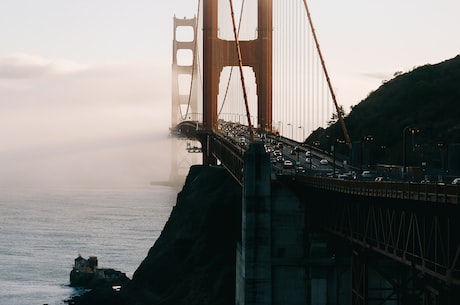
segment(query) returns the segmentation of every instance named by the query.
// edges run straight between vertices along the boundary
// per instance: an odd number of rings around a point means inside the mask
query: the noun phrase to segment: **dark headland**
[[[152,305],[156,304],[171,305],[217,304],[221,305],[234,304],[235,280],[236,242],[239,236],[241,222],[239,218],[241,206],[241,187],[222,167],[192,166],[187,177],[182,191],[178,194],[176,204],[160,236],[149,251],[147,256],[135,272],[132,279],[117,292],[110,285],[100,286],[81,296],[73,298],[69,303],[77,305]]]

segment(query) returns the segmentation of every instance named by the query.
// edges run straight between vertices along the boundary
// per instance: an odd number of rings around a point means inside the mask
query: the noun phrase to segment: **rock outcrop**
[[[120,271],[114,269],[108,268],[104,268],[102,269],[98,269],[91,273],[85,272],[80,272],[77,270],[73,269],[70,274],[70,278],[71,286],[78,287],[82,287],[88,289],[93,289],[100,286],[107,284],[113,286],[124,285],[128,283],[129,279],[126,274]]]

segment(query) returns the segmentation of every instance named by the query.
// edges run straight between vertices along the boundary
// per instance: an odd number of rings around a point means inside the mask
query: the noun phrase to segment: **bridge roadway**
[[[324,190],[347,194],[372,197],[411,200],[426,202],[460,204],[460,189],[459,185],[428,183],[421,183],[397,181],[383,181],[379,182],[359,180],[359,176],[355,176],[356,168],[345,164],[328,153],[311,146],[307,145],[276,135],[256,135],[258,141],[264,142],[268,151],[271,155],[272,164],[273,180],[279,179],[283,176],[287,176],[302,185]],[[229,171],[238,182],[242,185],[242,174],[244,153],[249,142],[249,134],[243,125],[221,122],[219,123],[220,131],[209,135],[200,132],[200,125],[196,122],[187,121],[180,124],[177,128],[186,136],[202,140],[207,136],[207,140],[212,148],[211,154]],[[282,159],[277,162],[274,153],[278,149],[282,154]],[[285,160],[291,161],[293,165],[288,167],[283,164]],[[347,179],[340,179],[333,177],[333,172]],[[327,160],[327,165],[321,164],[321,160]],[[310,157],[306,156],[307,151],[311,153]],[[307,163],[307,158],[311,159]],[[295,148],[299,149],[293,152]]]

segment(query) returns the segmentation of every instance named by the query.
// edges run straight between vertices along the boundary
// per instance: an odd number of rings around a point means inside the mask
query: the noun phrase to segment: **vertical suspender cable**
[[[274,58],[275,58],[276,68],[275,73],[272,74],[276,77],[276,91],[275,89],[276,95],[276,99],[274,99],[274,105],[278,110],[273,112],[279,116],[277,118],[278,122],[278,133],[281,134],[281,123],[283,115],[283,111],[281,105],[281,92],[282,86],[281,88],[282,71],[280,63],[280,59],[281,49],[280,47],[281,43],[281,34],[280,32],[282,28],[279,19],[279,11],[281,10],[280,6],[279,1],[275,0],[274,3],[276,3],[275,16],[275,24],[276,32],[275,30],[276,52]]]
[[[279,0],[281,3],[282,8],[280,8],[278,16],[278,20],[279,26],[282,31],[279,36],[280,44],[280,49],[279,47],[280,52],[278,56],[280,64],[280,71],[281,77],[279,81],[280,93],[279,95],[280,97],[279,103],[282,110],[281,122],[284,124],[286,121],[285,102],[282,98],[287,96],[284,91],[285,87],[284,86],[284,82],[286,78],[285,73],[285,64],[282,63],[282,59],[286,58],[284,55],[285,48],[284,47],[285,43],[284,41],[285,37],[285,32],[284,23],[280,22],[283,20],[280,16],[284,15],[280,12],[285,12],[286,1]],[[281,126],[280,129],[281,134],[284,134],[284,126]]]
[[[309,128],[314,131],[314,127],[312,124],[310,117],[310,112],[311,98],[310,94],[311,90],[310,83],[311,81],[309,73],[310,73],[311,59],[311,35],[309,30],[306,34],[307,48],[308,55],[306,64],[308,68],[307,67],[306,72],[307,80],[306,78],[307,86],[307,91],[306,93],[308,101],[307,110],[307,119],[309,124]],[[308,21],[306,24],[307,24],[308,27]]]
[[[286,136],[289,136],[288,130],[289,128],[287,124],[289,124],[291,120],[291,110],[292,108],[290,104],[291,102],[290,95],[289,97],[290,88],[289,83],[290,85],[290,77],[289,73],[290,69],[290,51],[289,53],[290,49],[289,31],[290,29],[288,21],[289,20],[290,4],[289,6],[290,1],[286,1],[286,16],[288,16],[285,20],[286,36],[284,48],[285,48],[286,59],[285,72],[286,70],[285,77],[285,90],[286,92],[285,99],[287,99],[286,104],[286,116],[287,114],[286,123]]]
[[[309,107],[310,109],[310,113],[309,115],[312,126],[315,126],[314,119],[314,107],[315,103],[314,90],[314,53],[314,44],[313,39],[310,35],[310,70],[309,68],[310,76],[310,83],[309,81],[310,89],[310,103]]]
[[[289,103],[291,102],[290,100],[289,91],[290,87],[289,86],[289,76],[290,78],[289,71],[290,58],[289,53],[289,24],[287,20],[289,20],[289,2],[291,1],[286,1],[286,14],[287,18],[284,19],[285,27],[285,36],[286,34],[284,49],[285,47],[285,62],[286,60],[285,69],[285,90],[286,94],[284,95],[286,108],[286,123],[290,123],[291,112],[290,110],[291,108]],[[286,135],[290,135],[287,132],[288,128],[287,126],[286,131],[285,130]]]
[[[317,82],[316,84],[317,104],[316,119],[316,125],[320,125],[321,119],[321,118],[324,114],[324,102],[321,97],[321,88],[322,82],[319,80],[323,79],[321,78],[320,69],[320,64],[317,57],[316,64],[316,76]],[[319,110],[321,106],[321,111],[319,111]]]
[[[321,62],[322,67],[325,74],[326,78],[336,110],[341,127],[344,134],[346,143],[351,150],[352,146],[350,137],[338,105],[335,95],[325,64],[320,48],[313,24],[308,6],[306,0],[303,0],[306,11],[315,43]]]
[[[290,82],[291,86],[290,90],[291,94],[291,99],[293,103],[291,110],[291,137],[294,138],[294,128],[296,117],[296,106],[297,102],[295,98],[295,67],[294,69],[295,63],[295,39],[294,8],[293,1],[291,1],[290,14],[290,44],[291,42],[290,48],[291,52],[290,53],[290,60],[291,78]]]
[[[304,50],[305,46],[304,38],[302,28],[303,30],[303,20],[302,15],[300,15],[299,22],[299,36],[301,49],[300,50],[300,70],[299,78],[300,76],[299,83],[301,84],[299,93],[300,97],[299,96],[300,101],[304,101],[302,102],[301,113],[301,121],[299,126],[302,126],[302,142],[306,140],[304,136],[305,132],[305,111],[304,86],[305,82],[304,77],[304,58],[305,54]]]
[[[297,88],[296,88],[297,110],[297,119],[296,130],[299,131],[299,126],[301,129],[302,113],[302,105],[300,97],[300,72],[299,74],[300,58],[299,54],[300,52],[300,38],[299,34],[300,32],[299,27],[300,29],[299,22],[299,10],[296,9],[295,27],[296,31],[296,39],[295,37],[296,43],[296,84]],[[302,138],[302,130],[300,129],[300,137],[297,138],[303,139]],[[297,136],[299,133],[297,132],[296,132]]]
[[[274,86],[272,87],[274,88],[273,101],[274,113],[280,115],[280,111],[278,108],[278,93],[279,89],[278,84],[279,69],[278,62],[278,55],[279,49],[278,51],[279,43],[279,25],[277,22],[277,17],[275,12],[274,24],[274,28],[276,29],[274,32],[274,54],[273,58],[274,64],[274,69],[275,73],[273,73],[273,82]],[[273,11],[277,12],[278,10],[278,2],[274,0],[274,6],[275,10]],[[280,126],[276,125],[274,125],[278,127],[274,128],[279,132],[280,132]],[[279,117],[275,118],[279,121]]]
[[[289,117],[289,107],[288,107],[286,99],[288,98],[288,93],[287,86],[288,82],[287,77],[288,79],[287,73],[288,69],[287,68],[288,59],[287,52],[287,38],[288,34],[287,29],[287,25],[286,18],[282,18],[283,22],[284,31],[283,32],[283,46],[282,44],[283,51],[282,55],[283,65],[283,93],[282,95],[283,101],[282,101],[284,113],[284,120],[285,126],[288,121]],[[287,13],[288,3],[285,1],[283,1],[284,7],[283,12],[286,12],[281,16],[284,17]],[[286,134],[287,127],[283,127],[283,135]]]
[[[296,102],[294,94],[294,68],[293,68],[295,64],[294,60],[294,48],[295,50],[294,41],[294,23],[293,25],[294,17],[294,10],[293,5],[291,0],[290,11],[290,18],[289,16],[290,29],[289,33],[290,33],[290,68],[291,73],[290,74],[290,100],[292,101],[291,110],[291,137],[293,137],[294,133],[293,128],[294,130],[295,114],[295,106]]]

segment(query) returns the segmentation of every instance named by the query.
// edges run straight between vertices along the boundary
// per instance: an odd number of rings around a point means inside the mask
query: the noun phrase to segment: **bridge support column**
[[[307,299],[306,283],[307,279],[305,261],[306,248],[304,207],[297,196],[288,188],[280,182],[272,181],[271,204],[272,209],[271,233],[272,239],[271,243],[272,295],[272,305],[293,305],[308,304]]]
[[[244,156],[242,219],[241,241],[237,246],[236,287],[236,305],[272,305],[271,266],[271,208],[270,199],[271,187],[270,183],[271,171],[269,156],[265,151],[262,143],[252,143]]]
[[[236,305],[290,305],[307,304],[305,261],[305,227],[304,208],[297,196],[281,183],[271,181],[271,167],[269,156],[266,152],[262,143],[252,143],[246,152],[244,160],[243,183],[242,229],[241,239],[237,246],[236,283]]]

